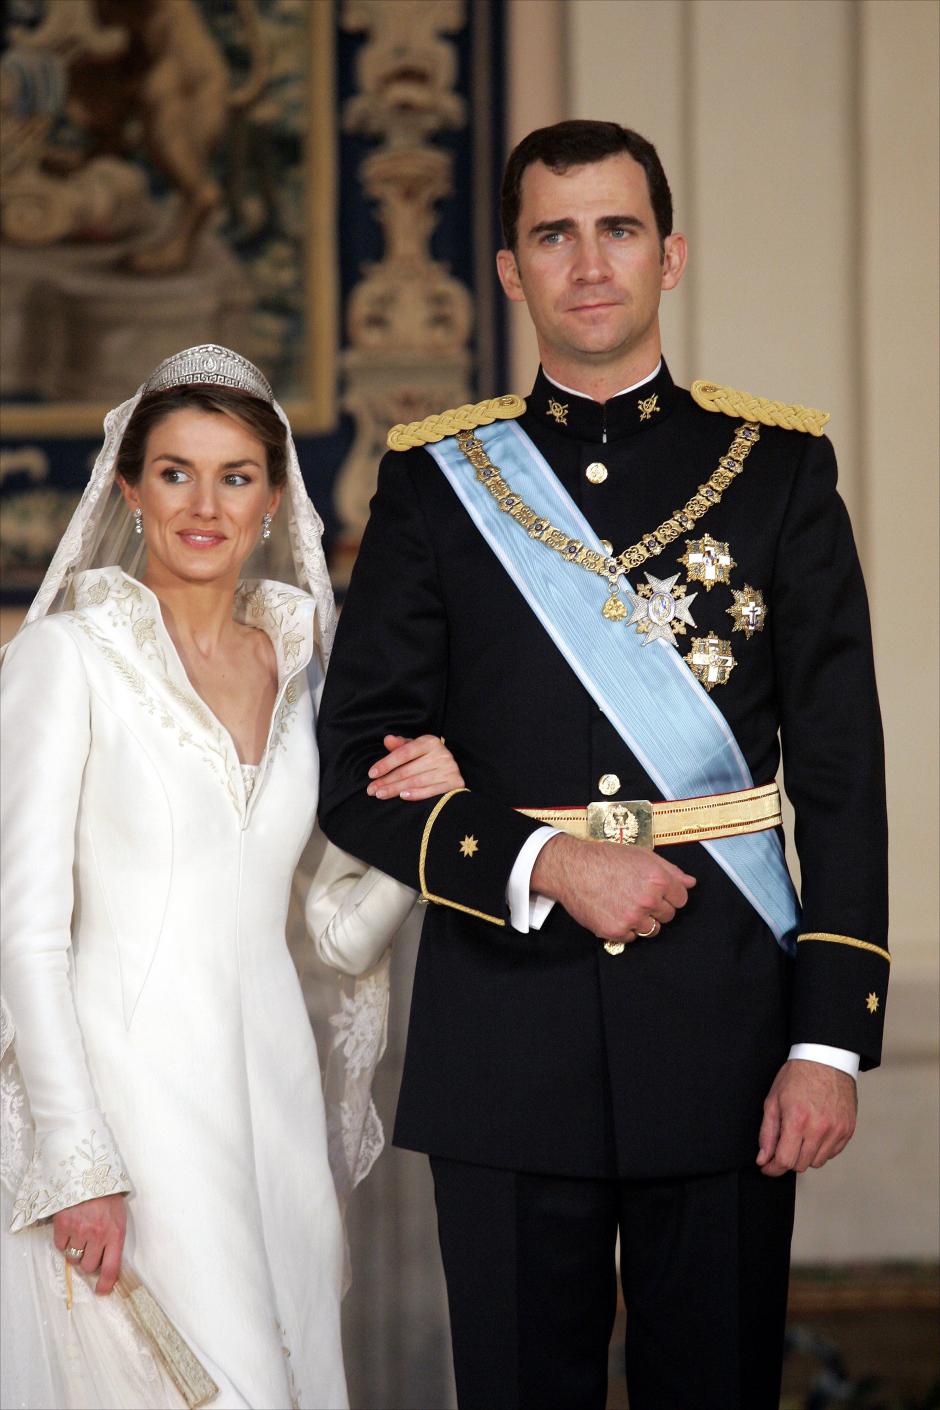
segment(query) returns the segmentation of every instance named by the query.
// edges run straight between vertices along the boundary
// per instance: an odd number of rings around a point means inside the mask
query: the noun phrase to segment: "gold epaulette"
[[[401,451],[437,442],[460,431],[468,431],[498,420],[514,418],[522,414],[526,405],[524,399],[512,394],[481,401],[475,404],[467,404],[429,416],[420,421],[398,424],[392,427],[387,436],[388,449]]]
[[[830,419],[830,413],[796,404],[785,404],[705,380],[696,380],[691,387],[691,394],[698,405],[709,411],[721,412],[727,415],[785,429],[802,431],[818,437],[823,434],[823,428]]]

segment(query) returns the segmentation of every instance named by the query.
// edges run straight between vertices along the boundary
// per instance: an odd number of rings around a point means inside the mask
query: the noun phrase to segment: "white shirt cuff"
[[[531,930],[539,930],[550,913],[555,903],[549,898],[531,893],[531,879],[536,860],[542,849],[553,836],[558,835],[559,829],[545,826],[532,833],[523,845],[512,868],[507,885],[506,896],[512,928],[521,933],[527,933]]]
[[[839,1048],[815,1043],[800,1043],[792,1046],[789,1053],[789,1060],[799,1060],[812,1061],[828,1065],[846,1073],[855,1079],[859,1076],[860,1054]]]

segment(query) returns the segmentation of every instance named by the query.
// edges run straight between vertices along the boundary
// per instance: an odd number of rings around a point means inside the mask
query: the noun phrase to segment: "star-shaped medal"
[[[686,567],[690,582],[701,582],[708,592],[717,583],[729,583],[730,568],[737,566],[730,552],[729,544],[714,539],[706,533],[700,540],[686,540],[686,553],[677,560]]]
[[[712,634],[704,638],[694,638],[690,651],[686,654],[685,659],[693,673],[709,693],[715,686],[727,683],[731,672],[737,664],[731,652],[730,643]]]
[[[734,605],[725,610],[734,620],[733,631],[743,631],[748,639],[756,632],[762,631],[767,617],[767,610],[761,591],[753,588],[746,583],[742,590],[733,589]]]
[[[671,645],[676,646],[675,634],[685,635],[686,624],[694,626],[695,622],[689,610],[689,605],[698,594],[686,594],[684,583],[676,586],[680,574],[661,580],[646,572],[647,584],[640,588],[638,594],[628,593],[633,610],[628,626],[636,625],[638,633],[644,637],[644,645],[659,639],[664,640]]]

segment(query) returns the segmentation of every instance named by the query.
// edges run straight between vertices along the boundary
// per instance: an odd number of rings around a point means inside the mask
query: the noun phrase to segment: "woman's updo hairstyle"
[[[268,481],[272,488],[281,487],[286,482],[286,429],[271,404],[261,398],[237,389],[207,385],[177,387],[148,393],[141,398],[124,432],[115,465],[116,474],[130,485],[136,484],[141,476],[148,438],[152,430],[172,413],[182,410],[196,410],[225,415],[240,423],[265,446]]]

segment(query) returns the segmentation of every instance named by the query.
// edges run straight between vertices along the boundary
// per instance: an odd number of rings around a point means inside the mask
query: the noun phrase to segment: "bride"
[[[336,620],[320,539],[322,526],[305,493],[288,424],[261,372],[236,354],[210,344],[167,359],[132,399],[111,412],[91,481],[3,667],[3,1117],[5,1356],[3,1406],[182,1406],[179,1389],[113,1289],[122,1264],[144,1283],[216,1387],[216,1407],[346,1406],[339,1323],[344,1258],[341,1201],[377,1155],[382,1133],[367,1091],[384,1036],[388,961],[326,1001],[329,1039],[323,1044],[330,1141],[317,1048],[285,935],[292,880],[315,821],[318,781],[314,714]],[[324,859],[307,905],[325,960],[354,972],[373,965],[411,906],[413,893],[332,853]],[[426,798],[463,782],[442,741],[391,736],[373,795]],[[266,558],[284,567],[292,582],[242,575]]]

